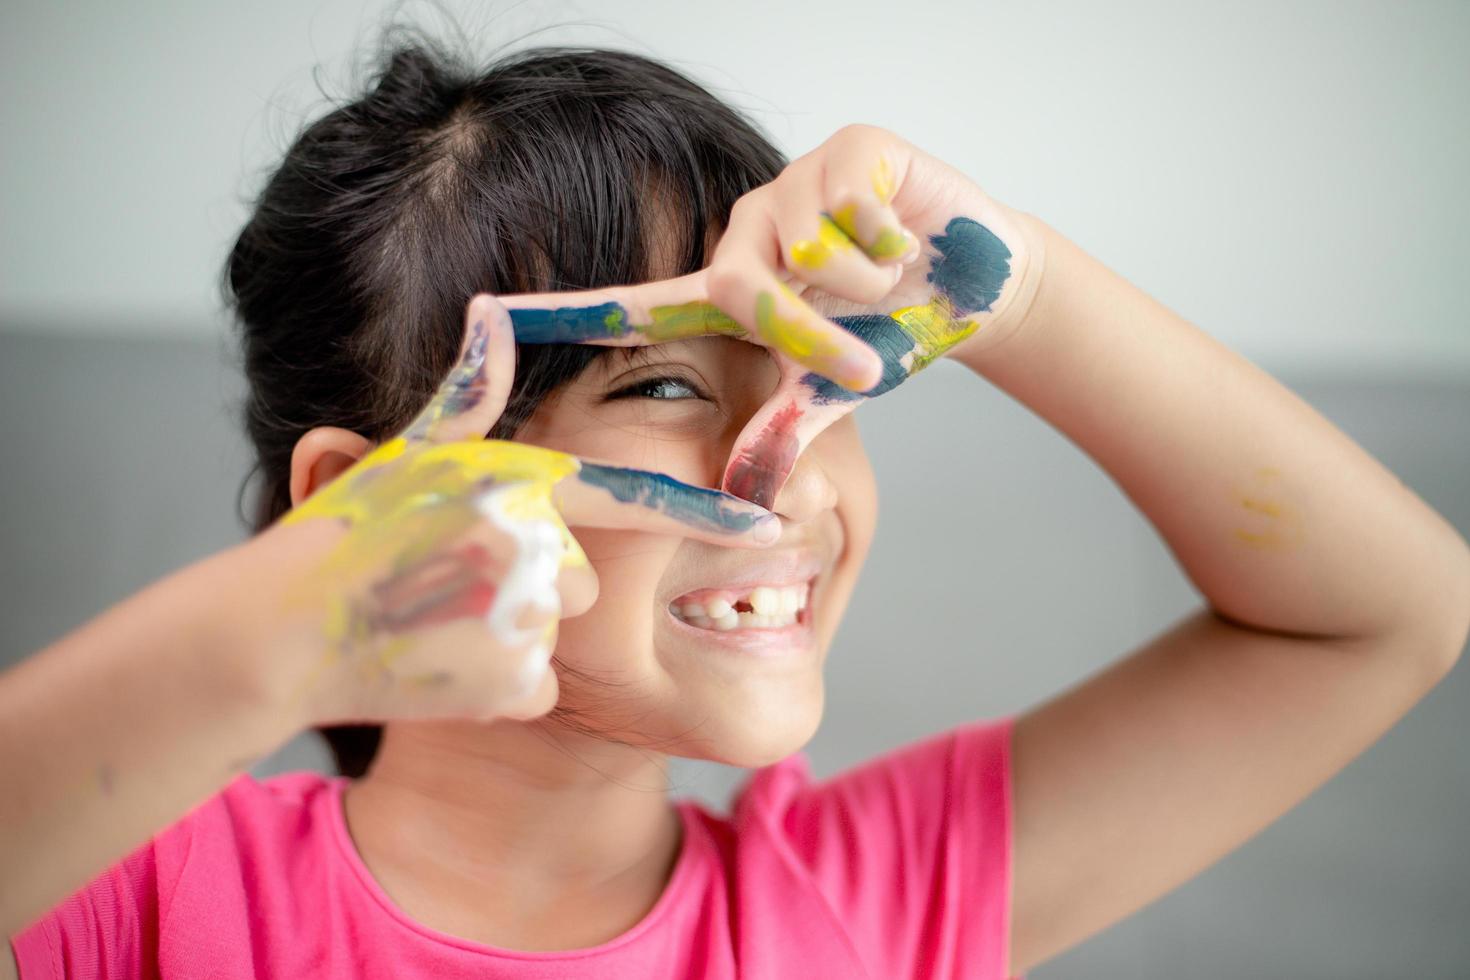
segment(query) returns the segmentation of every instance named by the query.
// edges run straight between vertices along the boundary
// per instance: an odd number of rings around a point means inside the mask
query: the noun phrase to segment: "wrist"
[[[1055,252],[1046,245],[1051,230],[1039,217],[992,202],[991,207],[1000,213],[997,232],[1012,253],[1011,275],[999,299],[975,334],[958,346],[950,356],[978,373],[984,364],[992,362],[1003,347],[1007,352],[1016,347],[1015,338],[1036,333],[1039,329],[1036,323],[1037,298],[1049,267],[1049,255]]]
[[[303,696],[311,657],[303,641],[313,632],[307,624],[288,616],[281,583],[291,580],[290,558],[300,550],[292,547],[282,548],[279,531],[296,532],[277,526],[211,557],[198,567],[199,574],[192,582],[199,649],[212,652],[224,676],[237,693],[242,708],[260,719],[263,739],[280,743],[318,722],[313,704]],[[302,531],[327,522],[312,522],[302,525]]]

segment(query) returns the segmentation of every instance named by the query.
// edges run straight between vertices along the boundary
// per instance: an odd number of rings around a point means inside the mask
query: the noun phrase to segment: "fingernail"
[[[884,366],[881,360],[874,354],[874,359],[864,358],[854,360],[848,365],[849,371],[841,378],[834,378],[844,387],[859,393],[866,392],[878,384],[882,379]]]
[[[918,259],[921,253],[921,244],[918,238],[909,229],[904,229],[903,235],[907,242],[907,250],[902,261],[902,265],[910,265]]]
[[[754,527],[752,534],[753,540],[760,544],[771,544],[778,540],[782,532],[781,522],[778,516],[772,514],[760,520]]]
[[[478,369],[483,362],[488,339],[488,332],[483,317],[476,320],[468,332],[468,336],[462,341],[461,354],[459,361],[460,367]]]

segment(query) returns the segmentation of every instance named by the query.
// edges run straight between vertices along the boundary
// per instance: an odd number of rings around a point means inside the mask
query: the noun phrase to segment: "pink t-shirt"
[[[401,911],[374,880],[349,838],[340,801],[347,779],[300,771],[259,780],[245,773],[11,939],[23,980],[66,977],[291,980],[358,977],[406,980],[699,977],[704,978],[1004,978],[1009,959],[1012,804],[1010,762],[1011,717],[972,722],[904,746],[822,781],[813,781],[803,752],[756,771],[742,785],[726,818],[689,799],[676,800],[686,832],[671,880],[651,911],[627,932],[597,947],[526,953],[469,941],[423,926]]]

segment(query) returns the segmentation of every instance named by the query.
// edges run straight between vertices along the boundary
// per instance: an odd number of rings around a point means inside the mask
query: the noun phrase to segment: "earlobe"
[[[297,506],[309,496],[353,465],[372,448],[373,443],[357,433],[337,427],[318,427],[310,430],[298,440],[292,452],[289,487],[292,507]]]

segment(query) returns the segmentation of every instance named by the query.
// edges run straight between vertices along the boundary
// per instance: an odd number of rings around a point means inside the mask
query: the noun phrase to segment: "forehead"
[[[640,215],[642,236],[647,255],[650,280],[655,281],[680,276],[697,270],[686,266],[686,253],[689,234],[702,231],[692,227],[695,208],[684,190],[671,189],[667,180],[654,176],[648,179],[640,199]],[[706,209],[698,267],[707,266],[723,233],[728,215],[711,213]]]

